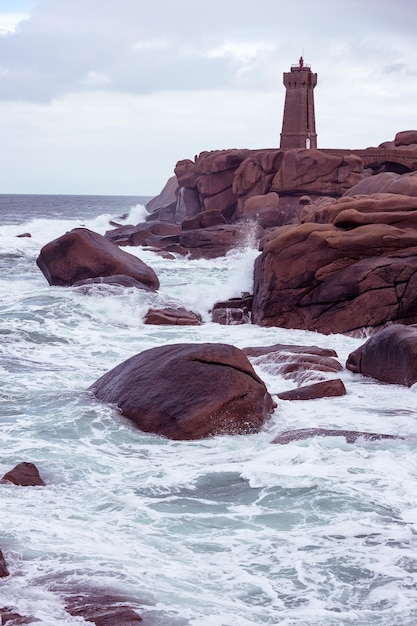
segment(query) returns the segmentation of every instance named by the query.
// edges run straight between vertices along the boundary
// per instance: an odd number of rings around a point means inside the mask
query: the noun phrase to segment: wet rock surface
[[[344,383],[339,379],[331,379],[333,380],[322,381],[314,384],[303,386],[277,394],[278,398],[282,400],[309,400],[327,397],[334,397],[346,395],[346,389]]]
[[[39,472],[35,464],[28,462],[22,462],[17,465],[2,477],[1,482],[10,482],[16,485],[23,486],[44,486],[45,484],[39,473]]]
[[[405,438],[400,436],[387,434],[345,430],[317,428],[307,428],[302,429],[286,431],[277,436],[271,443],[284,445],[295,441],[299,441],[315,437],[344,437],[347,443],[354,443],[361,439],[368,441],[393,440],[397,439],[401,440]]]
[[[142,430],[175,439],[196,439],[221,434],[239,434],[257,432],[272,412],[275,405],[262,380],[258,377],[242,350],[226,344],[207,344],[174,344],[150,349],[132,357],[106,374],[92,385],[91,390],[98,399],[115,405]]]
[[[349,355],[346,364],[347,369],[355,373],[374,378],[383,382],[410,386],[417,382],[417,327],[396,324],[388,326],[372,336],[361,346]]]
[[[156,291],[159,287],[159,281],[154,271],[138,258],[123,251],[115,244],[99,234],[84,228],[77,228],[49,243],[43,247],[36,261],[37,265],[51,285],[68,286],[87,279],[120,275],[128,276],[141,283],[146,287]]]

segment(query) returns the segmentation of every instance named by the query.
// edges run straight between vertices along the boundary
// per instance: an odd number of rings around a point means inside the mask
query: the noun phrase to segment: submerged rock
[[[171,307],[167,307],[162,309],[149,309],[144,318],[144,324],[165,325],[201,325],[202,321],[201,316],[193,312],[181,307],[175,308]]]
[[[78,288],[85,293],[90,293],[95,286],[100,285],[111,287],[130,288],[134,288],[153,292],[154,290],[130,276],[122,274],[112,275],[112,276],[89,278],[83,280],[77,281],[71,285],[75,288]]]
[[[387,434],[335,429],[313,428],[302,429],[286,431],[277,436],[271,443],[278,444],[287,444],[293,442],[315,437],[344,437],[347,443],[354,443],[359,439],[363,439],[371,441],[375,441],[387,439],[404,439],[404,437]]]
[[[32,616],[22,616],[16,611],[14,607],[0,607],[0,623],[5,626],[23,626],[23,625],[39,623],[40,620]]]
[[[4,578],[8,576],[9,576],[9,570],[8,570],[6,562],[3,555],[2,551],[0,549],[0,578]]]
[[[266,368],[270,374],[283,376],[288,379],[292,379],[301,384],[312,379],[319,380],[325,379],[326,375],[340,372],[343,368],[339,361],[335,358],[337,355],[335,351],[331,349],[320,348],[316,346],[299,346],[280,344],[276,344],[271,346],[252,347],[244,348],[243,350],[247,356],[256,359],[256,364],[260,367]]]
[[[346,390],[343,382],[339,379],[332,379],[301,387],[276,394],[282,400],[308,400],[329,397],[333,397],[346,395]]]
[[[142,617],[118,596],[114,596],[107,593],[99,594],[97,592],[90,596],[83,594],[76,596],[67,599],[66,609],[70,615],[82,618],[88,622],[92,622],[97,626],[133,626],[142,621]]]
[[[257,432],[272,412],[275,405],[262,380],[258,377],[249,361],[242,351],[235,347],[227,344],[204,343],[200,344],[176,344],[157,347],[138,354],[123,362],[96,381],[90,388],[97,399],[115,405],[142,430],[179,440],[192,440],[222,434],[240,434]]]

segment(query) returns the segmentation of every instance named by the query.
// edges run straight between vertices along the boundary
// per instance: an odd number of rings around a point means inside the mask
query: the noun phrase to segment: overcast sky
[[[0,193],[47,193],[157,195],[173,172],[176,162],[212,149],[279,147],[285,91],[281,76],[302,56],[318,76],[315,98],[318,147],[365,148],[393,139],[398,131],[417,128],[417,0],[178,0],[0,0]]]

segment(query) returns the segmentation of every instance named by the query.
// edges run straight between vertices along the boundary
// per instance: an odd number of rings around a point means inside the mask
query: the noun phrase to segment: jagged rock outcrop
[[[279,228],[270,236],[255,263],[252,320],[260,325],[315,330],[326,334],[352,331],[369,326],[380,326],[391,320],[410,324],[417,322],[417,230],[413,227],[415,218],[412,211],[396,213],[394,209],[385,211],[386,215],[371,211],[376,205],[369,197],[358,200],[372,207],[370,212],[356,210],[343,213],[341,207],[353,207],[355,200],[346,198],[334,204],[326,204],[308,217],[302,225]],[[415,199],[406,199],[410,203],[415,203]],[[334,223],[322,223],[333,219]]]
[[[135,256],[128,254],[106,238],[99,234],[85,228],[76,228],[42,247],[36,263],[48,281],[50,285],[69,286],[85,279],[118,275],[125,275],[131,277],[149,289],[155,290],[159,289],[159,281],[154,271],[142,261]]]
[[[232,149],[200,153],[194,161],[187,159],[177,162],[175,169],[176,176],[170,179],[161,194],[146,204],[150,214],[144,224],[119,226],[105,236],[120,245],[137,245],[159,247],[164,250],[181,254],[192,254],[192,258],[220,256],[229,251],[236,243],[233,236],[226,245],[222,242],[218,245],[208,240],[208,234],[204,235],[204,243],[200,243],[195,235],[190,245],[189,236],[181,233],[209,228],[217,228],[213,238],[223,239],[225,230],[245,229],[246,220],[253,220],[262,228],[270,229],[289,223],[298,223],[300,215],[300,199],[304,194],[341,196],[348,188],[364,177],[361,159],[353,155],[335,156],[316,150],[295,150],[267,149],[260,150]],[[181,226],[181,232],[164,233],[155,231],[154,224],[160,222]]]
[[[417,197],[417,174],[417,157],[416,130],[397,133],[395,140],[374,148],[359,150],[327,149],[262,149],[258,150],[236,149],[201,152],[194,160],[186,159],[176,163],[175,174],[161,194],[147,205],[150,214],[145,225],[125,226],[109,232],[105,236],[121,245],[143,245],[171,253],[210,258],[226,254],[239,240],[235,229],[244,230],[247,221],[252,221],[269,233],[278,227],[304,222],[308,213],[320,206],[341,197],[385,193]],[[179,231],[167,234],[156,233],[152,224],[161,221],[179,227]],[[265,235],[259,230],[259,239]]]
[[[249,361],[242,351],[230,344],[180,344],[166,345],[145,351],[132,357],[104,375],[90,387],[98,400],[115,405],[142,430],[178,440],[192,440],[222,434],[239,434],[257,432],[272,412],[275,405],[262,380],[258,377]]]
[[[398,384],[410,386],[417,382],[417,328],[398,324],[388,326],[369,338],[365,343],[349,355],[346,364],[347,369],[355,373],[359,373],[365,376],[371,377],[386,383]]]
[[[152,215],[152,219],[165,222],[175,223],[177,201],[178,197],[178,185],[176,176],[170,177],[159,195],[149,201],[146,205],[147,210]]]

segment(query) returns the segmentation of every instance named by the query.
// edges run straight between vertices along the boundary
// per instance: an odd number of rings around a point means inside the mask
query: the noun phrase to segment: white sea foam
[[[87,296],[74,289],[50,287],[34,263],[40,246],[79,223],[75,220],[33,220],[23,225],[32,227],[32,239],[16,239],[9,226],[0,227],[3,269],[0,279],[0,316],[1,476],[20,461],[34,461],[48,486],[23,489],[7,483],[1,486],[2,522],[0,544],[12,575],[2,581],[0,606],[13,606],[24,615],[35,615],[41,625],[78,624],[81,619],[68,617],[59,589],[79,589],[93,584],[126,595],[151,624],[218,626],[277,624],[288,626],[385,626],[414,624],[417,616],[416,504],[417,463],[415,453],[417,426],[414,389],[380,384],[343,370],[340,374],[348,392],[345,397],[301,402],[281,402],[261,432],[252,436],[220,437],[194,442],[176,442],[141,433],[111,407],[96,402],[86,390],[100,375],[132,354],[164,343],[213,341],[231,343],[239,347],[285,343],[336,348],[341,365],[363,339],[249,325],[225,327],[209,322],[213,302],[251,290],[251,268],[258,252],[248,247],[221,259],[193,261],[181,258],[167,260],[142,249],[126,249],[154,267],[162,283],[158,295],[130,289],[118,293],[101,288]],[[409,440],[347,443],[343,437],[310,439],[285,445],[270,444],[273,438],[284,430],[314,426],[411,435]],[[143,324],[143,317],[150,306],[164,306],[176,302],[202,314],[207,323],[198,327],[154,327]],[[254,367],[273,394],[296,385],[254,358]],[[104,230],[108,214],[84,222]]]

